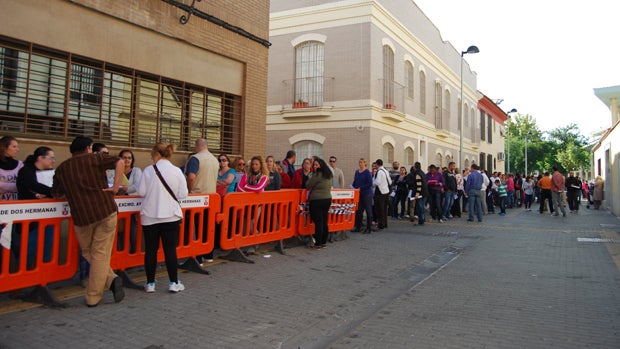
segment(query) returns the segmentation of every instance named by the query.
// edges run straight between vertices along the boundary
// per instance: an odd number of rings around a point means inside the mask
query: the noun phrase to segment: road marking
[[[603,238],[577,238],[577,241],[580,242],[585,242],[604,243],[617,243],[618,241],[613,240],[615,239]]]

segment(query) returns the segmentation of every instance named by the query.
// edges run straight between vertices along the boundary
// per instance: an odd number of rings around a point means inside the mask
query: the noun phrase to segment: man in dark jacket
[[[456,166],[454,162],[450,162],[446,171],[443,171],[444,183],[444,202],[441,219],[444,220],[451,218],[450,212],[454,203],[454,197],[457,193],[457,183],[454,170]]]
[[[425,207],[427,198],[429,194],[426,175],[421,169],[421,163],[416,162],[407,177],[407,183],[412,192],[411,200],[415,200],[415,208],[414,215],[410,219],[414,221],[416,215],[418,219],[417,225],[424,225],[425,221]]]

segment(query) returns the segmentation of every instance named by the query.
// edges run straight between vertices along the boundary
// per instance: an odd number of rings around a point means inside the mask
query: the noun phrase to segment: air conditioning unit
[[[499,152],[497,155],[497,159],[500,160],[505,160],[505,153],[503,152]]]

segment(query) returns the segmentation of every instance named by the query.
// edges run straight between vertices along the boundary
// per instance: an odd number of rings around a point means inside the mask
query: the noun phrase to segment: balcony
[[[378,89],[377,93],[381,98],[383,111],[382,115],[402,115],[404,118],[405,110],[404,106],[405,98],[405,86],[402,85],[394,81],[383,79],[378,79]]]
[[[332,106],[324,104],[327,101],[333,101],[333,95],[334,77],[310,77],[286,80],[282,81],[281,105],[284,111],[297,113],[312,110],[314,115],[317,111],[326,110],[331,110]]]

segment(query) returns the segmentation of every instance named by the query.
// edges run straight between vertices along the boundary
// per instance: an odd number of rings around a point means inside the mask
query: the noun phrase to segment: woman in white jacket
[[[145,244],[145,269],[147,280],[145,291],[149,293],[155,292],[155,274],[157,263],[157,253],[160,240],[164,251],[166,266],[169,278],[169,292],[177,292],[182,291],[186,288],[178,279],[178,266],[176,250],[178,243],[180,225],[183,215],[178,200],[186,198],[188,194],[186,179],[181,170],[169,161],[174,150],[174,145],[163,142],[159,142],[152,148],[151,155],[154,164],[145,168],[137,188],[137,194],[144,197],[140,215],[142,228]],[[157,171],[162,176],[159,178]],[[163,184],[166,183],[170,190]]]

